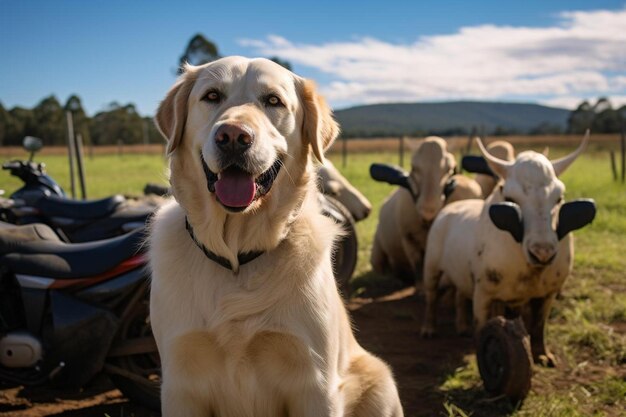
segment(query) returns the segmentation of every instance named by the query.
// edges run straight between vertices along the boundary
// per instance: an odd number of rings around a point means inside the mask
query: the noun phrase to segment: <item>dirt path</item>
[[[512,407],[503,399],[495,400],[488,397],[481,384],[477,381],[461,386],[451,386],[447,392],[440,388],[448,375],[454,374],[455,370],[466,365],[466,359],[472,357],[474,350],[471,338],[457,336],[454,329],[453,308],[439,308],[438,319],[438,337],[426,341],[418,336],[424,307],[423,296],[414,294],[413,288],[395,292],[388,296],[375,300],[353,300],[350,305],[356,337],[363,346],[389,363],[392,367],[399,389],[406,417],[437,417],[450,415],[444,408],[444,404],[448,401],[471,413],[472,417],[504,417],[512,414]],[[56,391],[45,388],[0,387],[0,417],[33,417],[48,416],[71,417],[157,417],[157,414],[137,405],[129,403],[104,377],[100,377],[88,387],[80,392]],[[555,370],[535,371],[532,392],[559,394],[563,392],[571,394],[573,386],[580,390],[593,385],[593,381],[602,381],[608,375],[626,378],[626,368],[624,364],[615,366],[583,362],[576,365],[576,369],[560,366]],[[601,407],[597,415],[616,416],[624,415],[613,398]],[[474,373],[470,381],[477,379]]]
[[[441,414],[444,395],[436,389],[441,383],[445,374],[462,365],[464,356],[472,351],[470,339],[457,337],[454,333],[451,314],[441,317],[441,336],[432,340],[420,340],[419,334],[422,306],[410,288],[375,302],[362,300],[353,302],[351,306],[357,337],[362,345],[388,362],[392,367],[399,386],[406,416],[432,416]],[[80,392],[56,391],[44,388],[3,387],[0,391],[0,415],[15,417],[60,416],[67,417],[107,416],[112,417],[147,417],[157,415],[141,407],[131,404],[103,378],[99,378],[86,389]]]
[[[466,360],[474,354],[472,338],[457,336],[454,329],[453,308],[440,308],[438,319],[438,337],[428,340],[420,339],[419,332],[424,305],[422,296],[415,295],[412,288],[399,291],[378,300],[353,300],[350,305],[356,336],[363,346],[389,363],[393,369],[406,417],[433,417],[450,415],[443,406],[448,401],[470,412],[473,417],[504,417],[510,415],[513,410],[505,399],[490,399],[480,383],[469,384],[470,388],[452,387],[446,392],[440,388],[448,375],[466,364]],[[0,386],[0,417],[33,417],[48,416],[71,417],[158,417],[158,414],[128,401],[102,375],[80,392],[52,390],[48,388],[29,388]],[[570,369],[557,369],[558,376],[549,371],[533,377],[533,391],[546,392],[556,389],[563,389],[595,379],[600,380],[611,370],[610,366],[591,366],[579,376]],[[607,416],[623,416],[618,409],[607,404],[603,410]],[[624,367],[611,371],[615,374],[626,375]],[[594,379],[593,372],[598,373]]]
[[[401,399],[406,416],[439,416],[443,410],[444,394],[438,389],[447,374],[464,364],[463,357],[473,351],[471,339],[457,336],[454,329],[453,316],[448,312],[438,317],[438,337],[428,340],[421,339],[419,334],[424,306],[421,299],[417,299],[412,288],[391,295],[375,302],[367,304],[352,312],[359,342],[368,350],[383,358],[392,367],[400,392]]]

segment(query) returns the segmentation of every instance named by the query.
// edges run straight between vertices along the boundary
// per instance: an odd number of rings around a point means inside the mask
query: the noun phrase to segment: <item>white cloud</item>
[[[616,76],[618,77],[613,77],[611,80],[611,84],[612,88],[619,89],[626,89],[626,76]]]
[[[607,95],[626,96],[626,9],[614,11],[579,11],[562,13],[554,27],[519,27],[486,25],[460,28],[456,33],[418,38],[415,42],[406,44],[390,43],[370,38],[320,44],[296,44],[280,36],[273,35],[264,40],[244,40],[239,43],[267,56],[278,56],[301,66],[310,67],[329,75],[331,82],[320,87],[332,103],[368,103],[386,101],[417,101],[451,99],[468,99],[536,98],[541,102],[570,103],[588,96]]]
[[[626,95],[613,95],[608,97],[609,100],[614,108],[618,108],[626,105]]]

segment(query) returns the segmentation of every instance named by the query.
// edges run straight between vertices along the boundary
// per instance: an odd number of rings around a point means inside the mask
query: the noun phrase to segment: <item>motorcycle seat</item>
[[[105,217],[111,215],[116,209],[126,199],[121,195],[114,195],[114,196],[98,200],[90,200],[86,201],[74,200],[53,196],[42,198],[37,202],[37,207],[46,217],[64,217],[76,219],[92,219]]]
[[[60,241],[44,240],[35,240],[25,241],[21,238],[0,232],[0,247],[12,249],[8,253],[4,251],[0,252],[0,263],[5,265],[16,274],[20,274],[57,279],[88,278],[108,272],[123,262],[144,250],[145,228],[140,228],[127,234],[109,239],[84,243],[65,243]]]
[[[0,254],[3,254],[11,252],[20,245],[28,242],[44,240],[53,241],[59,241],[61,240],[57,234],[48,226],[40,223],[36,223],[25,225],[17,225],[0,221]]]
[[[133,207],[127,206],[122,209],[115,211],[112,215],[96,219],[87,220],[83,219],[53,217],[49,218],[50,223],[61,229],[71,242],[78,243],[94,241],[103,239],[118,235],[123,231],[127,231],[144,226],[146,222],[153,213],[155,209],[154,207]]]

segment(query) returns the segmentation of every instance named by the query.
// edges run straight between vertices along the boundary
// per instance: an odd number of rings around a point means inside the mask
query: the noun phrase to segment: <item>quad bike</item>
[[[523,401],[529,392],[531,386],[533,362],[529,337],[521,315],[517,312],[509,311],[506,306],[492,306],[497,313],[483,326],[476,338],[476,351],[478,367],[486,391],[494,395],[504,395],[515,403]],[[559,240],[572,231],[579,229],[590,223],[595,218],[596,210],[595,202],[590,199],[579,199],[565,203],[560,207],[556,232]],[[518,242],[522,243],[524,232],[522,213],[518,205],[510,202],[492,204],[489,208],[489,216],[494,225],[501,230],[508,232]],[[465,156],[462,160],[463,169],[469,172],[495,176],[483,156]]]
[[[11,175],[19,178],[24,182],[23,186],[12,194],[9,199],[4,199],[0,207],[0,220],[17,224],[44,223],[53,228],[66,242],[85,242],[103,239],[123,234],[129,231],[143,226],[156,207],[148,205],[129,206],[123,196],[117,195],[99,200],[80,201],[67,198],[64,191],[57,182],[46,173],[45,164],[33,162],[34,153],[41,148],[41,143],[34,138],[28,136],[24,146],[32,152],[29,160],[14,160],[3,164],[1,169],[9,171]]]
[[[155,410],[159,409],[160,360],[151,331],[148,312],[149,300],[149,287],[143,243],[144,231],[140,228],[128,234],[102,241],[74,244],[62,242],[50,227],[40,224],[18,226],[0,222],[0,382],[27,386],[44,385],[75,388],[83,386],[97,374],[104,372],[127,397]]]

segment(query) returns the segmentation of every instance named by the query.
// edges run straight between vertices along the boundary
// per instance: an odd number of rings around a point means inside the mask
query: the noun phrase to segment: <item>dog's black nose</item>
[[[253,134],[246,129],[240,126],[232,124],[223,124],[217,130],[214,139],[219,149],[227,153],[242,153],[252,146],[254,139]]]

